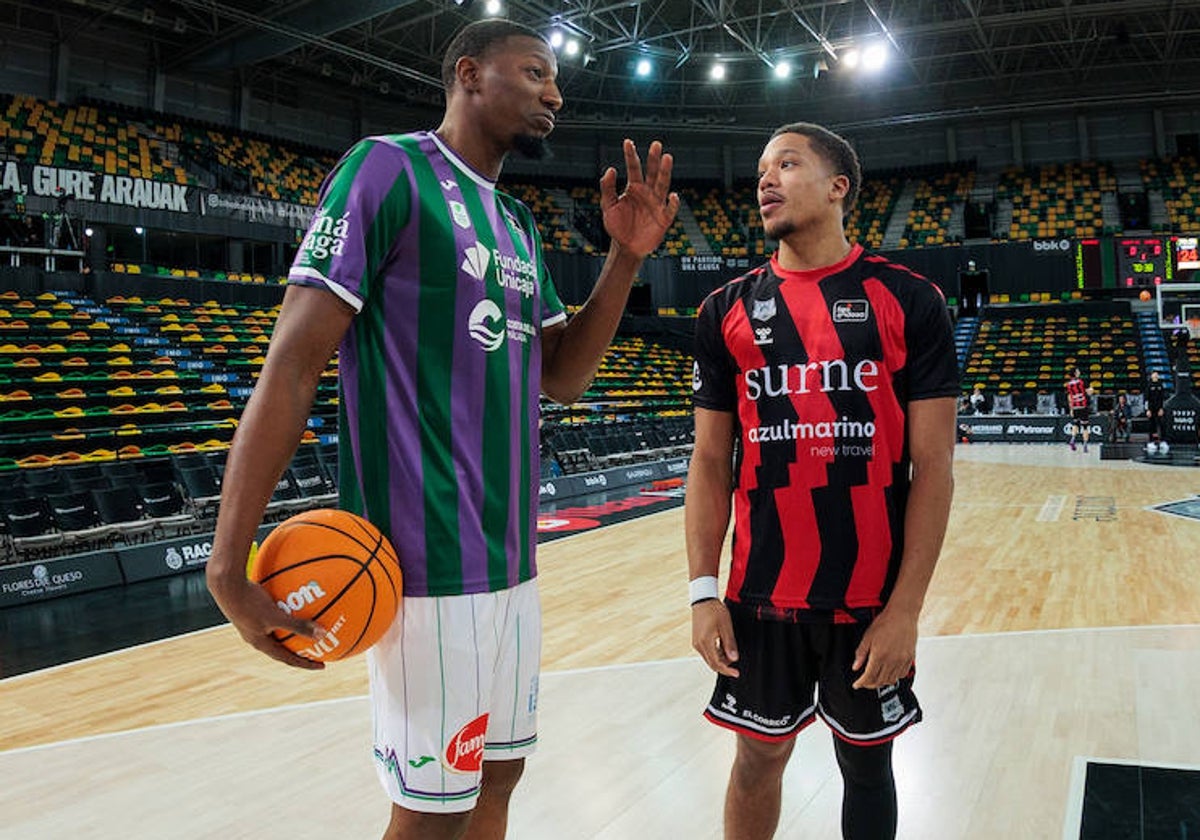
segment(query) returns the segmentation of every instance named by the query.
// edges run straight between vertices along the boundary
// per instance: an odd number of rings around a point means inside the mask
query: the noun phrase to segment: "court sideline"
[[[1107,462],[1057,447],[959,446],[956,498],[945,550],[923,614],[917,686],[927,717],[896,747],[903,838],[1064,838],[1079,797],[1078,759],[1092,757],[1191,767],[1200,765],[1200,579],[1194,563],[1200,522],[1150,509],[1200,492],[1198,471]],[[242,647],[229,627],[220,627],[0,682],[0,778],[1,838],[118,837],[376,837],[385,809],[367,757],[368,716],[362,667],[346,662],[317,675],[288,671]],[[541,745],[514,800],[510,837],[521,839],[719,837],[720,808],[733,739],[699,718],[712,680],[690,651],[680,509],[543,544],[539,550],[545,619]],[[780,837],[836,837],[840,791],[826,731],[820,723],[801,736],[788,772]],[[1099,521],[1079,499],[1110,498],[1115,517]]]

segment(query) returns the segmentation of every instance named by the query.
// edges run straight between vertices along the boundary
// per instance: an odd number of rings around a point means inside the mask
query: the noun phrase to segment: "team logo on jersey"
[[[490,250],[477,241],[474,245],[466,249],[460,268],[473,278],[481,281],[485,280],[491,257]]]
[[[441,181],[440,183],[442,187],[445,191],[449,191],[457,189],[458,185],[456,180],[448,178]]]
[[[700,367],[698,361],[694,361],[693,367],[692,386],[694,392],[699,392],[702,388],[703,385],[701,376]]]
[[[486,352],[492,352],[499,348],[503,342],[505,335],[505,327],[503,314],[495,302],[489,299],[485,298],[476,305],[470,314],[468,324],[469,333],[473,339],[477,341]]]
[[[771,326],[754,327],[754,341],[755,345],[769,345],[773,344],[773,332]]]
[[[832,317],[833,323],[863,323],[867,321],[869,316],[869,305],[867,300],[860,299],[840,300],[834,303]]]
[[[765,300],[755,300],[753,304],[751,316],[753,320],[762,321],[770,320],[775,316],[777,311],[775,298]]]
[[[449,205],[454,222],[461,228],[468,229],[472,226],[470,220],[467,210],[463,204],[457,201],[450,200]]]
[[[882,702],[881,707],[882,718],[885,723],[893,723],[899,720],[903,715],[905,710],[902,702],[898,696],[892,696]]]

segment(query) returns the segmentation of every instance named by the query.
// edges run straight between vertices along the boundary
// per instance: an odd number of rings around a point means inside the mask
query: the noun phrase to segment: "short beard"
[[[798,227],[794,221],[790,219],[782,219],[764,226],[764,233],[772,240],[779,241],[797,231]]]
[[[551,149],[545,137],[527,134],[518,134],[513,138],[512,145],[513,149],[524,158],[539,161],[553,157]]]

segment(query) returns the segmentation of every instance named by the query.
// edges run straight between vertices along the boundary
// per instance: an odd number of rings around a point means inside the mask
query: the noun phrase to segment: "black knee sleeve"
[[[844,783],[842,818],[843,837],[847,840],[891,840],[895,837],[897,816],[896,794],[892,766],[892,746],[890,742],[868,747],[851,745],[835,737],[835,753]]]

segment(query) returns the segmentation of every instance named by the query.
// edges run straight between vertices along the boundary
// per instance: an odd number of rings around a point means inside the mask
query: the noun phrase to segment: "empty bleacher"
[[[1002,308],[987,311],[963,363],[962,390],[969,393],[978,382],[991,395],[1020,395],[1031,411],[1037,394],[1052,394],[1058,401],[1065,381],[1075,366],[1080,367],[1085,381],[1099,394],[1140,393],[1145,379],[1137,328],[1132,314],[1115,311],[1098,312],[1085,306],[1050,306],[1035,311],[1018,307],[1007,312]]]

